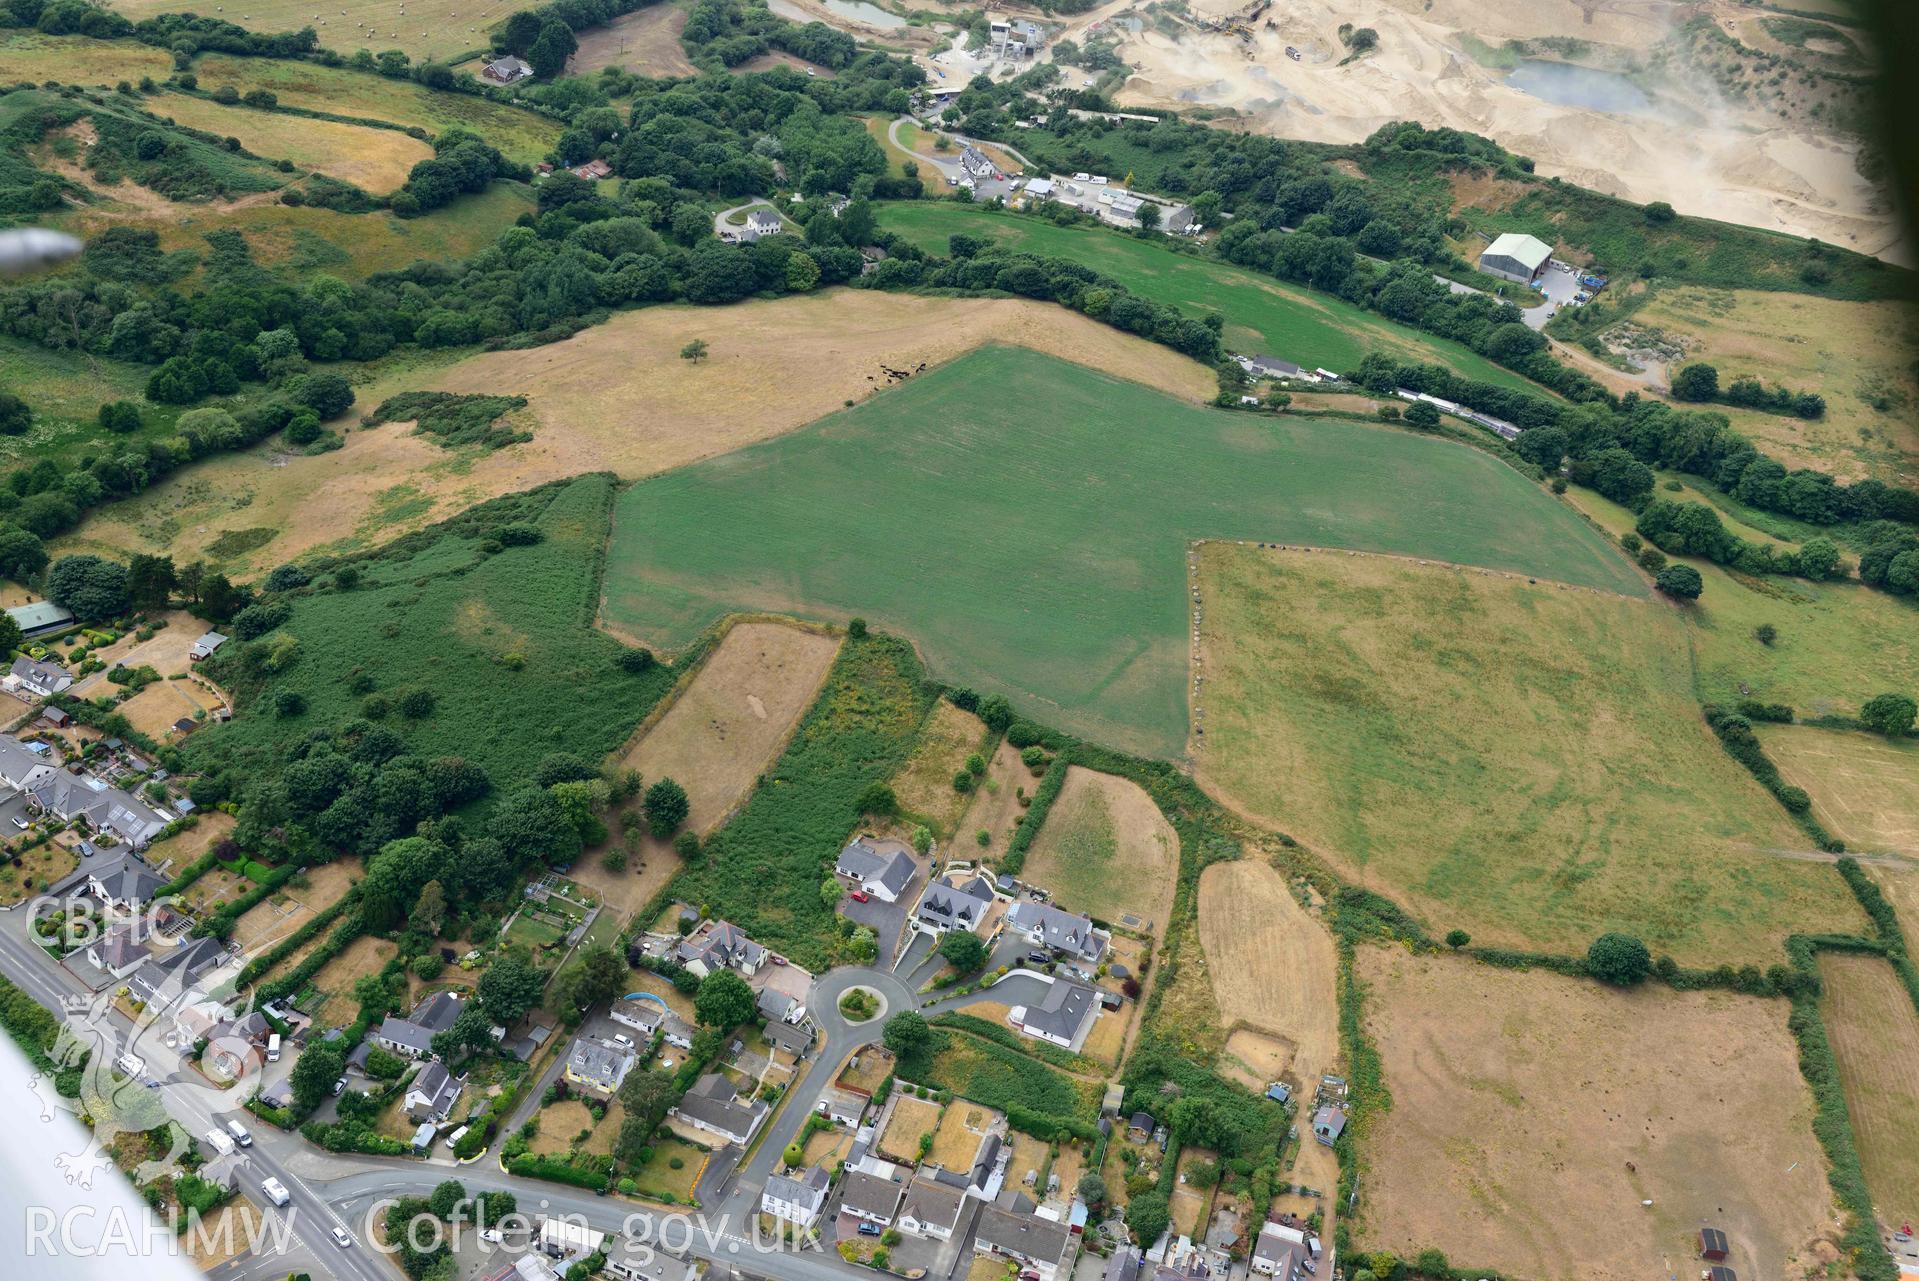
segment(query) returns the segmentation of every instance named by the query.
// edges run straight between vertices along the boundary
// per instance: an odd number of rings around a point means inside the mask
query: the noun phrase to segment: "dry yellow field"
[[[1199,926],[1205,961],[1224,1026],[1230,1031],[1243,1027],[1289,1046],[1300,1081],[1311,1081],[1333,1068],[1338,1052],[1335,948],[1329,933],[1295,898],[1281,873],[1267,863],[1244,858],[1207,867],[1199,882]],[[1253,1071],[1271,1062],[1260,1051],[1271,1043],[1242,1037],[1240,1044]],[[1235,1047],[1229,1034],[1227,1053]]]
[[[980,750],[986,730],[979,718],[942,699],[937,701],[923,728],[908,762],[891,782],[903,811],[926,819],[937,838],[950,837],[969,797],[953,788],[953,778],[964,766],[967,758]]]
[[[1909,953],[1919,953],[1919,864],[1903,864],[1897,867],[1868,866],[1869,873],[1878,884],[1897,912]]]
[[[415,60],[445,61],[467,51],[487,48],[488,30],[519,6],[506,0],[410,0],[358,0],[333,10],[322,6],[317,12],[303,0],[249,0],[246,4],[218,11],[218,16],[255,32],[295,31],[313,25],[323,46],[349,55],[362,47],[374,51],[399,48]],[[136,22],[155,15],[180,11],[174,0],[109,0],[108,7]]]
[[[235,924],[232,940],[247,955],[263,954],[299,928],[314,915],[330,906],[346,893],[360,873],[360,860],[351,857],[307,869],[302,874],[307,882],[305,887],[286,886],[280,893],[269,896],[243,914]]]
[[[260,511],[272,511],[281,534],[265,546],[225,564],[229,572],[261,570],[320,548],[364,547],[433,522],[486,499],[588,471],[610,470],[630,479],[661,472],[793,430],[874,392],[885,380],[879,369],[942,363],[992,340],[1026,346],[1198,401],[1214,394],[1212,373],[1169,350],[1049,304],[1001,299],[941,299],[869,291],[840,290],[716,309],[672,306],[625,312],[564,342],[521,352],[480,354],[434,371],[409,370],[358,392],[366,409],[398,391],[420,389],[526,395],[537,421],[533,442],[477,456],[452,454],[399,424],[348,433],[345,448],[313,457],[293,456],[271,446],[207,460],[127,502],[112,504],[63,542],[63,548],[170,553],[190,560],[226,531],[258,526]],[[696,367],[677,356],[693,337],[710,343],[710,357]]]
[[[591,1132],[596,1125],[585,1102],[575,1098],[568,1098],[544,1106],[538,1113],[539,1131],[530,1144],[530,1151],[542,1155],[563,1154],[571,1149],[582,1132]]]
[[[1051,890],[1058,904],[1131,929],[1161,929],[1171,914],[1178,862],[1178,837],[1148,793],[1130,780],[1072,765],[1023,867],[1022,879]]]
[[[434,155],[430,145],[401,132],[230,106],[183,94],[170,94],[151,103],[153,113],[190,127],[238,138],[248,151],[271,160],[288,159],[301,168],[324,173],[378,195],[389,194],[404,183],[413,165]]]
[[[934,1134],[933,1145],[928,1154],[927,1161],[950,1171],[970,1171],[985,1129],[998,1115],[994,1110],[963,1099],[956,1099],[946,1110]]]
[[[360,978],[376,974],[398,953],[398,944],[370,936],[362,936],[351,943],[314,975],[313,986],[328,997],[319,1009],[312,1012],[317,1026],[347,1026],[359,1010],[352,988]]]
[[[172,74],[172,59],[165,50],[131,41],[102,41],[80,36],[50,36],[32,30],[12,29],[0,36],[0,83],[11,85],[23,82],[38,84],[48,81],[98,87],[111,87],[123,80],[137,82],[144,77],[163,80]]]
[[[1849,480],[1871,475],[1888,482],[1910,483],[1919,473],[1919,382],[1906,354],[1919,330],[1912,305],[1898,302],[1843,302],[1781,292],[1720,290],[1690,287],[1664,290],[1634,316],[1636,321],[1688,340],[1685,360],[1710,362],[1719,370],[1721,387],[1744,375],[1825,396],[1828,413],[1820,420],[1737,410],[1728,411],[1735,427],[1789,467],[1811,466]]]
[[[877,1151],[890,1158],[909,1162],[917,1160],[921,1138],[934,1133],[940,1120],[941,1109],[938,1103],[896,1094],[892,1112],[878,1140]]]
[[[202,720],[219,706],[219,698],[190,681],[161,680],[152,683],[116,708],[138,731],[160,742],[172,741],[176,736],[172,726],[181,719]]]
[[[1860,731],[1837,731],[1797,725],[1765,725],[1757,727],[1762,744],[1787,781],[1806,790],[1813,799],[1813,814],[1853,851],[1919,855],[1919,744],[1910,740],[1894,741]]]
[[[697,75],[679,39],[686,22],[687,9],[678,4],[658,3],[615,18],[612,22],[578,33],[579,48],[567,66],[570,74],[589,75],[611,65],[637,74],[657,78]]]
[[[1876,1210],[1882,1222],[1895,1225],[1919,1219],[1919,1011],[1889,964],[1879,957],[1826,953],[1818,959],[1824,986],[1822,1013],[1837,1061],[1852,1127]]]
[[[1371,1247],[1409,1251],[1433,1245],[1469,1265],[1553,1281],[1636,1281],[1691,1265],[1700,1223],[1721,1225],[1736,1245],[1731,1265],[1742,1276],[1781,1278],[1822,1270],[1836,1218],[1822,1152],[1811,1130],[1813,1107],[1787,1026],[1788,1003],[1716,992],[1679,993],[1654,984],[1626,993],[1540,971],[1505,971],[1446,956],[1413,957],[1401,949],[1365,948],[1356,965],[1365,989],[1364,1024],[1381,1055],[1393,1109],[1364,1119],[1360,1241]]]

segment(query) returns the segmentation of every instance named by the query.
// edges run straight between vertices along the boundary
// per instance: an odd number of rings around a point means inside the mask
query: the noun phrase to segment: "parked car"
[[[858,1228],[858,1233],[863,1236],[877,1237],[882,1235],[882,1229],[876,1224],[862,1220]]]
[[[617,1044],[623,1047],[630,1048],[634,1047],[634,1042],[632,1038],[623,1033],[613,1033],[612,1040]]]
[[[853,890],[850,895],[851,899],[856,902],[865,903],[870,901],[870,895],[862,890]]]
[[[332,1094],[336,1097],[342,1096],[347,1086],[347,1079],[343,1076],[337,1079],[332,1089]]]
[[[1028,953],[1025,959],[1028,963],[1036,965],[1045,965],[1050,959],[1047,953],[1040,951],[1033,951]]]

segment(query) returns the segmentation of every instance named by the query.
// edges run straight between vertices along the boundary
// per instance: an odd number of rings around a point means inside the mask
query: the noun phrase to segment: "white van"
[[[224,1132],[216,1128],[207,1132],[205,1136],[206,1141],[218,1155],[223,1156],[231,1155],[235,1150],[235,1141]]]
[[[288,1205],[291,1196],[286,1188],[277,1178],[269,1176],[262,1183],[262,1188],[274,1205],[281,1207]]]
[[[470,1126],[462,1125],[450,1134],[445,1141],[445,1147],[452,1151],[467,1134]]]
[[[272,1033],[269,1038],[266,1056],[268,1062],[278,1062],[281,1056],[281,1036],[277,1033]]]
[[[249,1147],[254,1143],[252,1137],[240,1121],[236,1119],[227,1121],[226,1126],[227,1131],[242,1148]]]

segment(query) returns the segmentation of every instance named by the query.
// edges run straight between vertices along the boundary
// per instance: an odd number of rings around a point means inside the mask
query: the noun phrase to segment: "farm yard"
[[[230,571],[264,570],[314,551],[354,551],[447,517],[479,501],[599,469],[631,479],[718,455],[807,424],[873,392],[882,371],[951,360],[990,340],[1020,344],[1131,377],[1196,401],[1214,394],[1212,373],[1169,350],[1048,304],[1007,299],[943,299],[861,290],[838,290],[716,309],[666,306],[624,312],[567,340],[522,351],[485,353],[436,369],[424,357],[395,367],[358,393],[363,406],[408,389],[526,395],[536,422],[533,441],[475,456],[453,453],[400,427],[350,431],[344,448],[308,458],[275,444],[207,459],[133,499],[108,506],[58,543],[59,549],[203,556],[228,531],[257,527],[261,509],[275,512],[277,537],[249,553],[218,557]],[[410,222],[382,215],[362,216],[371,231],[382,223],[417,230],[491,201],[487,239],[532,205],[523,188],[497,183],[492,191]],[[708,359],[690,368],[676,354],[695,335],[711,344]],[[777,385],[781,395],[769,403],[765,389]]]
[[[1680,556],[1670,559],[1693,566],[1702,574],[1705,592],[1687,611],[1697,658],[1696,690],[1701,700],[1731,703],[1745,698],[1790,704],[1800,717],[1838,714],[1853,716],[1864,701],[1885,690],[1903,688],[1919,665],[1919,611],[1908,601],[1854,582],[1825,582],[1779,577],[1756,579],[1732,573],[1701,558]],[[1630,511],[1587,489],[1575,487],[1567,496],[1615,536],[1632,530],[1636,519]],[[1754,636],[1760,625],[1773,625],[1778,637],[1768,646]]]
[[[1209,865],[1200,877],[1198,903],[1200,937],[1222,1024],[1228,1031],[1225,1054],[1243,1059],[1242,1072],[1227,1071],[1257,1093],[1280,1075],[1275,1066],[1295,1066],[1294,1083],[1307,1086],[1332,1069],[1339,1054],[1334,943],[1325,926],[1302,907],[1279,871],[1251,857]]]
[[[1181,756],[1187,735],[1184,543],[1196,537],[1274,538],[1443,557],[1643,595],[1643,581],[1583,524],[1488,454],[1403,433],[1304,420],[1252,418],[1192,407],[1131,383],[1019,349],[994,346],[912,378],[907,385],[788,436],[636,484],[619,498],[603,613],[612,625],[666,648],[684,645],[720,615],[740,608],[840,619],[856,614],[913,639],[938,677],[1010,694],[1023,709],[1080,734],[1152,755]],[[879,491],[911,521],[874,520],[872,509],[845,496]]]
[[[943,699],[936,702],[916,742],[912,757],[892,782],[903,812],[925,819],[936,836],[943,838],[952,836],[970,798],[953,787],[954,778],[970,756],[982,749],[987,729],[976,716]]]
[[[1133,929],[1163,929],[1171,914],[1178,862],[1178,838],[1156,804],[1136,782],[1072,765],[1021,870],[1023,879],[1050,890],[1057,905]]]
[[[1773,962],[1790,932],[1857,928],[1861,915],[1841,881],[1819,863],[1775,856],[1805,843],[1782,809],[1713,741],[1694,704],[1684,623],[1670,606],[1500,575],[1380,557],[1256,550],[1213,543],[1200,553],[1204,748],[1198,770],[1209,789],[1321,851],[1354,877],[1417,910],[1435,933],[1462,926],[1479,942],[1580,952],[1597,934],[1622,929],[1686,963]],[[1688,832],[1688,858],[1670,858],[1671,832]]]
[[[1821,1009],[1835,1056],[1853,1131],[1879,1220],[1895,1226],[1919,1218],[1919,1016],[1911,997],[1888,962],[1874,956],[1821,953],[1818,964],[1824,987]]]
[[[1323,293],[1316,293],[1212,259],[1179,253],[1163,245],[1102,228],[1061,226],[1036,218],[994,213],[979,206],[941,200],[881,204],[881,224],[927,251],[945,255],[953,233],[987,237],[1020,251],[1074,259],[1114,278],[1142,298],[1179,307],[1193,316],[1219,311],[1226,316],[1225,343],[1232,350],[1270,354],[1310,368],[1323,365],[1342,372],[1355,367],[1370,351],[1384,351],[1401,359],[1438,362],[1465,376],[1501,386],[1538,391],[1535,385],[1461,345],[1402,326]]]
[[[1801,725],[1756,725],[1764,749],[1788,782],[1806,790],[1812,798],[1814,815],[1853,851],[1919,856],[1919,743],[1887,739],[1863,732],[1831,730]]]
[[[1824,396],[1828,411],[1816,421],[1714,405],[1733,419],[1733,426],[1789,468],[1812,467],[1848,481],[1870,476],[1893,484],[1911,484],[1919,470],[1919,431],[1912,411],[1919,402],[1919,380],[1901,354],[1919,334],[1913,307],[1900,301],[1845,302],[1785,292],[1684,287],[1658,289],[1651,301],[1632,315],[1633,322],[1685,344],[1684,362],[1705,361],[1718,368],[1721,388],[1744,376]]]
[[[1365,991],[1363,1022],[1380,1055],[1392,1109],[1368,1116],[1361,1136],[1364,1242],[1404,1254],[1434,1246],[1465,1265],[1515,1275],[1625,1281],[1668,1271],[1674,1261],[1694,1258],[1699,1225],[1718,1224],[1736,1245],[1730,1264],[1741,1275],[1777,1277],[1820,1271],[1836,1251],[1828,1239],[1837,1218],[1783,1001],[1649,986],[1626,993],[1540,971],[1507,971],[1446,957],[1414,957],[1399,949],[1364,948],[1355,963]]]
[[[352,183],[374,194],[388,194],[403,184],[412,165],[433,155],[432,147],[402,132],[282,114],[237,106],[228,106],[187,94],[171,94],[149,103],[152,113],[190,127],[238,138],[248,150],[271,159],[290,159],[294,164]]]

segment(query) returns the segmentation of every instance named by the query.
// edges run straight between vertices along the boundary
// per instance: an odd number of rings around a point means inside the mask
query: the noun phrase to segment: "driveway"
[[[872,896],[865,902],[856,901],[849,894],[841,899],[839,911],[846,919],[874,931],[878,947],[877,954],[882,964],[889,962],[896,954],[902,932],[913,903],[918,900],[918,894],[910,884],[900,901],[889,903]],[[921,883],[916,879],[914,885]]]

